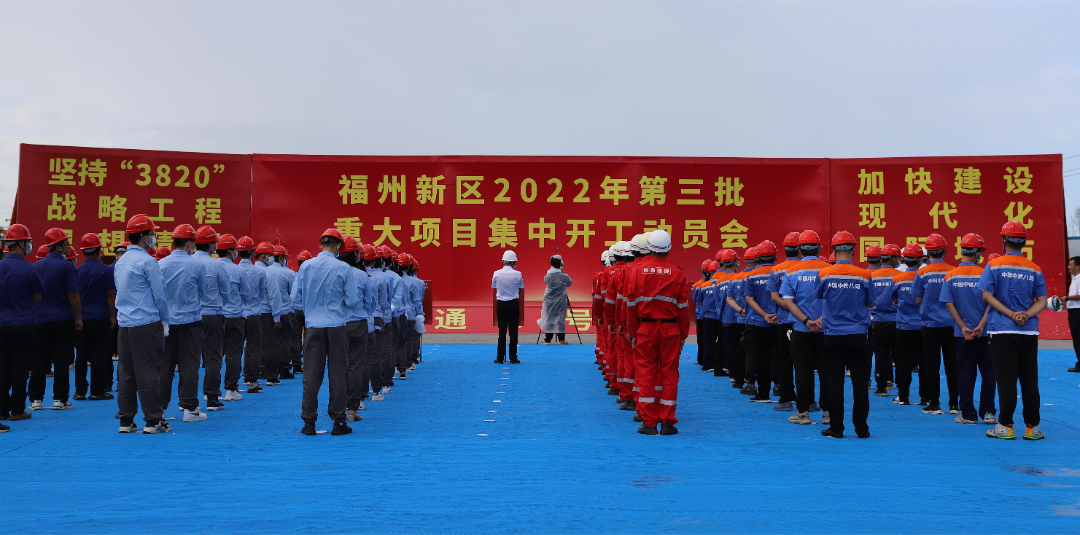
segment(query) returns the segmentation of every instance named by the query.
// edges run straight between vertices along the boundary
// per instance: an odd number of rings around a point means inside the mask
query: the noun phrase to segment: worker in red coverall
[[[686,276],[680,268],[667,262],[666,257],[671,248],[671,236],[661,229],[649,234],[648,245],[651,254],[643,260],[631,279],[627,281],[627,326],[636,361],[636,382],[640,392],[636,409],[644,420],[637,433],[648,435],[673,435],[678,433],[675,415],[679,376],[679,355],[689,333],[690,322],[688,305],[689,299]],[[660,422],[659,434],[655,427]]]
[[[608,393],[618,396],[617,401],[620,405],[625,401],[633,399],[632,391],[633,385],[626,383],[626,379],[622,374],[627,358],[633,358],[623,325],[618,324],[616,305],[619,300],[618,297],[621,293],[622,272],[633,259],[629,242],[621,241],[616,244],[616,263],[609,275],[609,281],[607,291],[605,295],[604,320],[611,338],[611,352],[613,356],[609,371],[615,378],[612,386]]]
[[[615,309],[617,326],[622,327],[623,337],[623,354],[628,357],[620,360],[620,373],[623,379],[624,388],[629,388],[629,398],[620,402],[620,410],[636,411],[636,401],[640,394],[639,389],[635,383],[636,371],[636,360],[633,349],[629,342],[629,332],[626,328],[627,317],[626,312],[628,301],[625,291],[628,282],[634,275],[644,258],[650,254],[647,245],[647,234],[639,234],[634,236],[630,242],[630,249],[633,260],[621,271],[621,293],[616,294],[616,302]],[[642,421],[641,415],[635,413],[633,421],[638,422]]]
[[[607,260],[609,253],[605,249],[601,256],[601,260],[602,268],[595,273],[592,280],[591,291],[592,301],[591,299],[592,320],[598,334],[602,329],[602,317],[598,317],[596,313],[597,309],[603,305],[603,296],[600,289],[601,279],[607,267]],[[598,335],[596,339],[594,352],[596,357],[595,362],[603,372],[603,337]]]
[[[602,323],[603,327],[598,331],[598,336],[603,337],[605,350],[603,361],[603,376],[610,395],[618,395],[618,385],[616,381],[617,361],[614,346],[614,336],[609,330],[609,324],[605,318],[606,302],[611,278],[616,269],[617,257],[615,251],[617,246],[613,245],[609,250],[608,266],[603,272],[600,283],[600,293],[601,297],[598,308],[594,310],[594,313]],[[612,299],[615,294],[611,293]]]

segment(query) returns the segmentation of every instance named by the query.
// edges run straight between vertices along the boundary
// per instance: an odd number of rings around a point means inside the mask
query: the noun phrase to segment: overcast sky
[[[595,2],[197,3],[0,2],[0,219],[9,218],[16,188],[19,143],[29,143],[238,153],[383,154],[498,154],[843,157],[1057,153],[1080,156],[1080,2],[1038,3]],[[1070,215],[1080,205],[1080,175],[1064,179]],[[1080,168],[1078,157],[1064,161],[1064,169]]]

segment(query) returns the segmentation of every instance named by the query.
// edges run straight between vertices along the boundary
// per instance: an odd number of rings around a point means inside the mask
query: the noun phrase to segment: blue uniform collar
[[[881,269],[881,266],[879,265],[875,265],[871,264],[866,268],[869,270]]]
[[[208,251],[203,251],[197,250],[194,254],[193,256],[205,256],[210,257],[210,255]]]
[[[328,251],[321,251],[315,256],[326,258],[328,257],[333,258],[334,254]]]
[[[775,266],[775,263],[768,263],[764,264],[759,264],[755,267],[764,267]]]
[[[801,261],[807,261],[818,260],[818,257],[816,256],[806,256],[801,259]]]
[[[958,266],[958,267],[962,267],[976,265],[975,263],[969,262],[961,262]]]
[[[88,257],[86,258],[85,258],[83,263],[96,262],[100,262],[99,258],[93,257]]]
[[[187,256],[192,256],[188,254],[186,250],[182,249],[175,249],[170,252],[170,256],[174,256],[182,254],[182,255]]]
[[[21,260],[25,262],[25,260],[24,255],[22,255],[14,253],[6,253],[4,259],[7,260],[8,258]]]
[[[1023,252],[1019,251],[1008,251],[1007,250],[1006,255],[1010,255],[1021,256]]]
[[[54,257],[54,256],[61,259],[66,259],[62,253],[58,252],[50,252],[46,255],[49,257]]]
[[[932,259],[929,263],[929,264],[944,263],[944,259]]]
[[[249,259],[241,259],[239,263],[242,264],[252,265],[252,261]]]
[[[838,260],[837,259],[836,264],[852,264],[852,261],[848,260]]]

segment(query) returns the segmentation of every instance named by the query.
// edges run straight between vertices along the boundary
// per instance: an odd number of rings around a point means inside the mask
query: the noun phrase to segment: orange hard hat
[[[344,236],[343,244],[339,252],[343,253],[355,251],[359,251],[360,247],[357,241],[353,237],[349,236]]]
[[[238,247],[237,241],[233,235],[229,234],[221,234],[218,239],[218,250],[224,250],[233,249]]]
[[[185,223],[177,226],[174,230],[172,235],[173,239],[196,239],[196,234],[195,230],[193,226]]]
[[[835,233],[831,241],[831,246],[835,247],[839,245],[854,244],[858,242],[851,233],[847,231],[840,231]]]
[[[87,233],[82,236],[81,241],[80,248],[84,250],[87,249],[98,248],[102,247],[101,241],[98,235],[94,233]]]
[[[260,242],[255,250],[255,255],[267,254],[274,255],[274,246],[268,242]]]
[[[820,239],[819,234],[812,230],[807,230],[800,233],[798,241],[798,245],[820,245]]]
[[[45,234],[45,246],[54,245],[66,239],[69,239],[67,232],[62,229],[56,228],[50,228]]]
[[[160,227],[155,225],[151,218],[144,214],[137,214],[129,219],[126,228],[126,234],[132,234],[152,230],[160,230]]]
[[[207,244],[220,240],[215,230],[211,226],[205,225],[197,228],[195,239],[197,244]]]
[[[800,243],[800,237],[801,237],[799,232],[789,232],[785,237],[783,244],[784,247],[797,247]]]
[[[918,258],[923,256],[923,252],[922,248],[916,243],[909,243],[904,247],[902,251],[902,255],[906,258]]]
[[[1028,233],[1026,227],[1020,221],[1009,221],[1003,225],[1001,232],[1001,236],[1020,238],[1026,238]]]
[[[925,243],[925,246],[928,251],[935,251],[940,250],[946,248],[947,243],[944,237],[939,234],[934,233],[928,236]]]
[[[9,241],[15,241],[28,240],[32,239],[29,229],[24,225],[16,223],[10,226],[8,229],[4,240]]]
[[[237,243],[236,249],[239,251],[249,251],[255,249],[255,243],[253,239],[247,236],[242,236]]]
[[[868,258],[879,258],[883,255],[881,247],[876,245],[872,245],[867,248],[865,255]]]
[[[975,233],[969,233],[962,238],[960,246],[967,249],[978,248],[980,249],[985,248],[985,242],[979,234]]]

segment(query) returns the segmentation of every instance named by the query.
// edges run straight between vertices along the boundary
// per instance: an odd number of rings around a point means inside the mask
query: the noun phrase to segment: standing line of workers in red
[[[298,272],[288,268],[289,252],[283,247],[216,232],[212,227],[181,224],[172,232],[173,248],[155,248],[159,227],[145,214],[131,217],[126,228],[127,241],[116,246],[114,264],[102,263],[102,241],[93,232],[83,236],[79,247],[87,259],[76,268],[77,253],[64,229],[50,229],[33,265],[23,258],[35,249],[29,229],[19,223],[9,227],[5,240],[0,272],[0,420],[30,420],[30,411],[45,409],[45,377],[53,375],[53,410],[71,409],[68,367],[75,367],[75,401],[91,401],[117,399],[121,434],[139,431],[133,420],[142,406],[145,434],[171,431],[165,415],[173,393],[173,379],[178,376],[177,401],[186,423],[207,420],[207,413],[225,408],[224,402],[240,401],[241,378],[249,395],[263,392],[263,383],[270,387],[304,373],[304,434],[316,435],[317,395],[328,356],[332,400],[330,413],[335,436],[352,432],[346,422],[359,421],[366,397],[379,401],[420,362],[424,285],[416,276],[419,264],[411,255],[359,243],[331,228],[319,239],[322,250],[317,257],[305,250],[297,255]],[[311,332],[329,328],[343,332],[344,349],[311,342]],[[331,295],[327,270],[337,272],[343,282],[340,296]],[[199,397],[199,367],[206,369],[202,381],[202,408]],[[118,384],[113,389],[113,360]],[[11,429],[0,423],[0,433]]]
[[[1041,440],[1037,358],[1039,313],[1048,305],[1042,270],[1022,254],[1028,232],[1021,222],[1009,221],[1000,232],[1005,255],[991,255],[983,268],[984,238],[974,233],[961,238],[959,266],[946,264],[947,242],[938,233],[927,237],[925,248],[917,244],[872,246],[865,252],[870,267],[864,269],[854,265],[858,240],[848,231],[837,232],[830,241],[831,255],[825,260],[820,237],[815,231],[790,232],[783,241],[784,260],[778,262],[778,247],[768,240],[743,252],[741,269],[737,252],[725,248],[701,265],[701,279],[691,284],[697,322],[697,366],[717,377],[724,377],[752,402],[773,403],[775,411],[792,412],[789,423],[811,425],[810,413],[822,411],[823,437],[843,438],[845,427],[844,377],[850,377],[853,387],[851,422],[858,437],[869,438],[869,392],[888,398],[895,389],[894,405],[921,405],[925,414],[943,414],[939,375],[944,363],[949,411],[960,424],[992,423],[988,438],[1014,439],[1013,418],[1017,403],[1017,382],[1023,399],[1024,439]],[[642,292],[647,245],[655,232],[617,243],[601,257],[604,268],[593,277],[593,310],[599,331],[595,354],[609,394],[616,396],[622,410],[636,411],[634,421],[645,421],[639,432],[650,434],[653,400],[660,399],[662,426],[673,423],[678,379],[677,358],[660,353],[668,382],[642,381],[642,370],[651,367],[653,349],[635,341],[635,334],[652,330],[636,320],[643,302],[670,302],[681,308],[676,290]],[[664,321],[681,326],[681,311],[664,317],[656,326],[662,330]],[[912,373],[918,373],[918,399],[912,396]],[[980,375],[982,383],[977,408],[973,389]],[[999,395],[1000,411],[995,408],[995,389]]]

